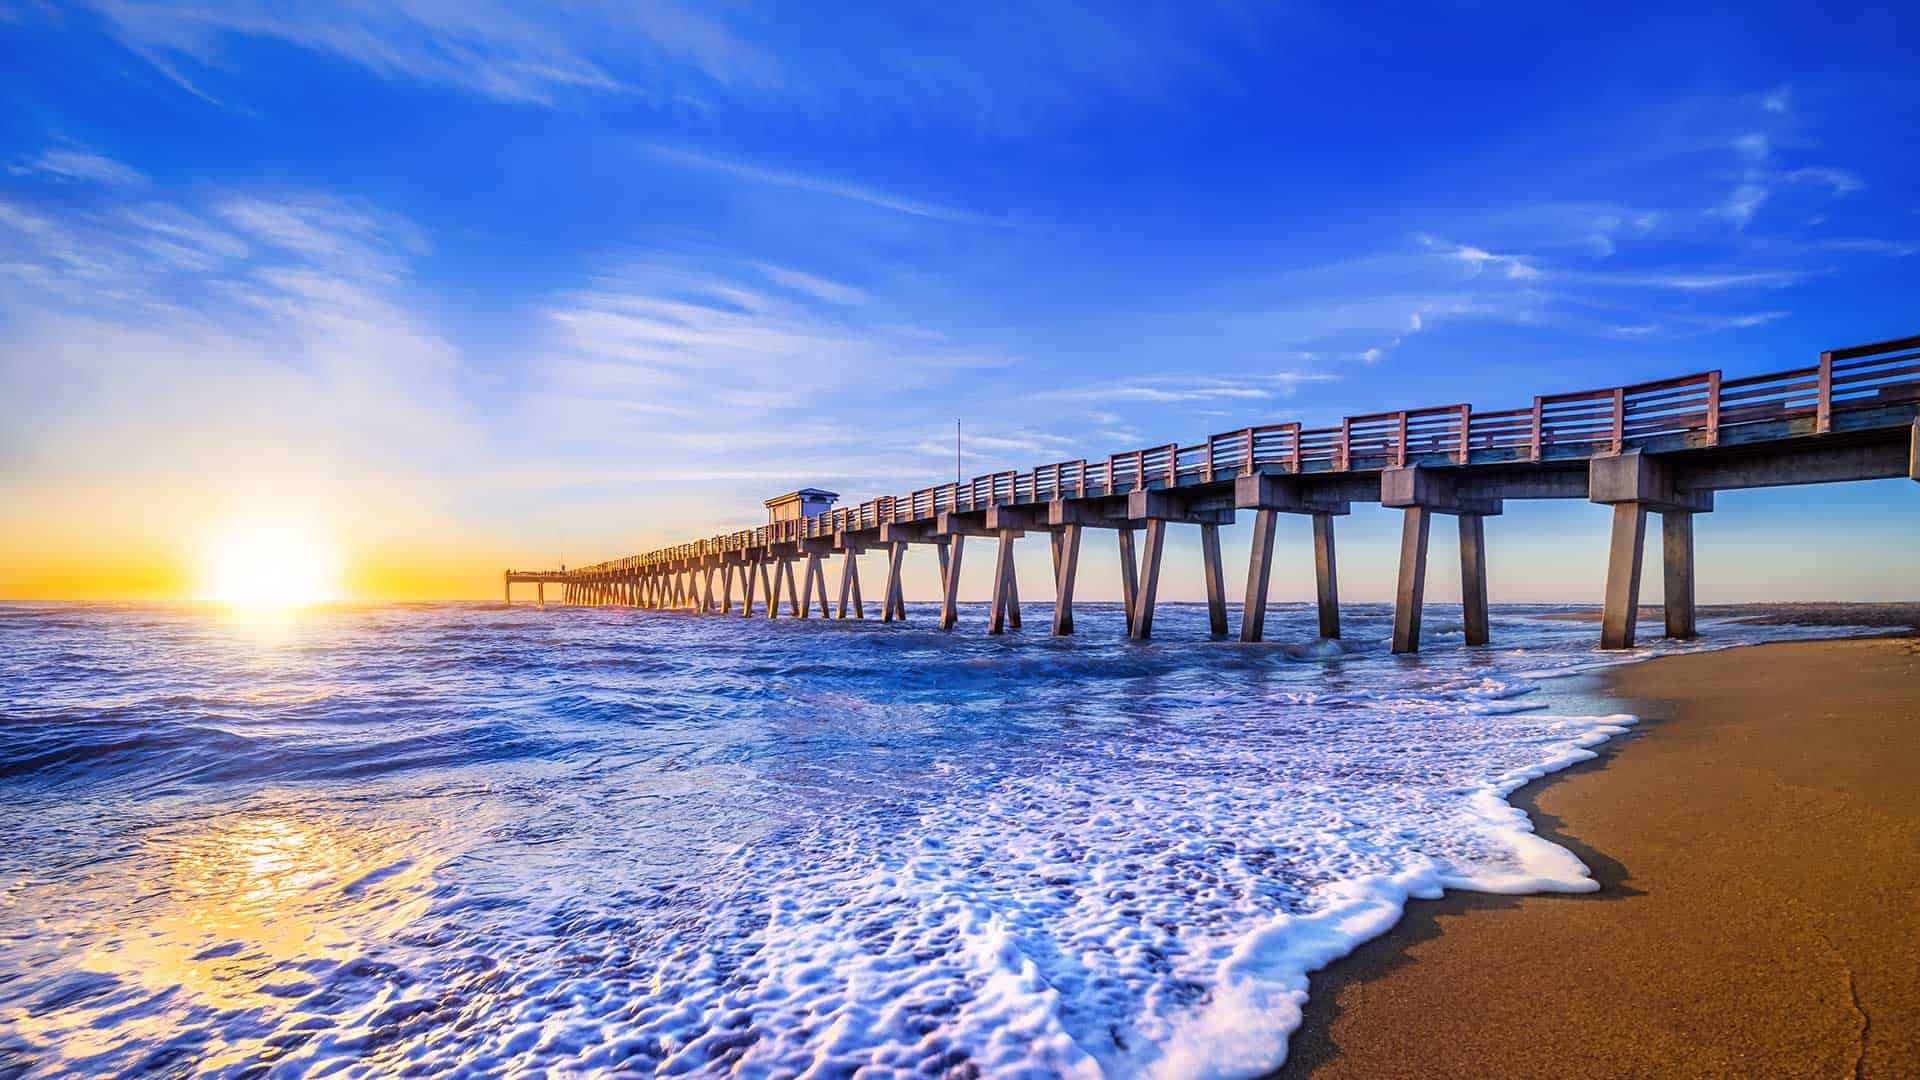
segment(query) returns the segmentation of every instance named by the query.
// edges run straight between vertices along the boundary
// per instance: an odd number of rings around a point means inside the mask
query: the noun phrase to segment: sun
[[[332,602],[338,599],[339,558],[323,531],[288,521],[245,521],[229,524],[212,539],[205,553],[202,600],[234,609],[252,611],[283,611]]]

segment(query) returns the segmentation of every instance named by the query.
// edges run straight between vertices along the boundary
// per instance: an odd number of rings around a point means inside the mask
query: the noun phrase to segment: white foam
[[[1526,782],[1587,759],[1633,717],[1558,715],[1529,701],[1535,680],[1612,662],[1592,650],[1591,626],[1506,617],[1497,650],[1436,649],[1415,661],[1386,655],[1380,611],[1349,612],[1349,640],[1317,642],[1310,609],[1269,620],[1280,647],[1201,647],[1204,612],[1169,611],[1164,645],[1126,645],[1115,613],[1091,609],[1076,643],[701,620],[620,622],[604,612],[566,613],[536,624],[591,665],[563,700],[515,701],[564,752],[502,759],[490,728],[477,761],[417,767],[382,787],[347,769],[337,781],[302,775],[287,820],[317,840],[273,851],[302,887],[264,898],[233,881],[245,917],[208,928],[205,899],[181,884],[180,837],[193,841],[190,884],[257,869],[206,827],[211,799],[155,806],[166,819],[103,868],[69,851],[75,877],[36,869],[0,912],[0,1006],[33,1018],[25,1049],[60,1068],[124,1072],[171,1039],[191,1038],[207,1072],[234,1072],[270,1049],[279,1075],[454,1071],[570,1075],[641,1072],[759,1076],[921,1075],[975,1068],[990,1076],[1250,1077],[1280,1065],[1316,972],[1397,923],[1408,901],[1455,888],[1505,893],[1594,890],[1590,871],[1507,801]],[[317,684],[346,686],[397,646],[391,613],[375,633],[319,643]],[[247,928],[291,925],[329,950],[264,964]],[[252,669],[201,665],[233,696],[298,711],[311,696],[263,692]],[[300,761],[310,717],[296,711],[264,762]],[[227,981],[210,991],[152,957],[187,957]],[[460,710],[492,699],[499,681],[483,671],[470,698],[427,683]],[[68,791],[31,812],[110,817]],[[262,795],[243,793],[220,813],[258,824]],[[428,651],[445,652],[448,628],[421,615]],[[1752,629],[1719,632],[1721,644],[1793,632]],[[409,749],[378,725],[370,746]],[[367,683],[395,694],[391,666]],[[357,763],[374,752],[340,734]],[[476,735],[427,733],[457,747]]]

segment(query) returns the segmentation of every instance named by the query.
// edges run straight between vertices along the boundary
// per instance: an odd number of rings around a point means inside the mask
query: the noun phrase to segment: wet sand
[[[1531,785],[1514,795],[1542,833],[1578,853],[1603,886],[1596,894],[1502,897],[1461,893],[1412,904],[1400,926],[1314,977],[1304,1023],[1292,1041],[1285,1077],[1547,1077],[1920,1076],[1920,639],[1892,638],[1768,645],[1652,661],[1607,675],[1607,691],[1644,722],[1591,761]]]

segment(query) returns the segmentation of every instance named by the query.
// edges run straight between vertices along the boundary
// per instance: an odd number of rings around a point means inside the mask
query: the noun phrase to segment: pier
[[[1430,530],[1435,515],[1455,518],[1459,530],[1466,643],[1489,642],[1485,529],[1509,499],[1578,499],[1610,508],[1612,528],[1604,583],[1601,645],[1614,650],[1634,645],[1647,515],[1660,516],[1666,635],[1695,636],[1693,516],[1713,511],[1717,491],[1905,477],[1920,482],[1920,335],[1824,352],[1813,365],[1727,380],[1714,370],[1625,386],[1533,397],[1530,405],[1487,412],[1460,404],[1350,416],[1334,426],[1264,425],[1218,433],[1191,445],[1170,444],[986,475],[840,508],[833,493],[807,488],[770,501],[767,525],[569,570],[506,572],[506,585],[558,583],[566,604],[617,605],[724,615],[764,614],[866,619],[856,556],[872,550],[886,554],[878,621],[906,619],[900,572],[910,548],[933,547],[942,573],[941,629],[956,626],[959,570],[969,537],[995,546],[988,634],[1022,626],[1013,545],[1030,534],[1045,534],[1054,567],[1052,634],[1072,635],[1077,562],[1084,533],[1110,532],[1118,548],[1128,636],[1149,639],[1168,527],[1198,527],[1211,633],[1231,634],[1218,530],[1251,510],[1254,532],[1239,638],[1261,641],[1277,523],[1282,513],[1312,517],[1320,633],[1340,637],[1335,521],[1359,502],[1400,510],[1404,517],[1391,648],[1402,653],[1419,650]],[[825,564],[839,561],[837,605],[830,605]]]
[[[516,584],[534,584],[536,588],[536,599],[538,606],[544,609],[546,601],[545,594],[545,586],[550,583],[562,586],[565,595],[571,596],[571,591],[565,589],[572,583],[572,577],[563,567],[557,570],[547,571],[523,571],[509,570],[505,572],[504,579],[505,588],[504,597],[507,607],[512,605],[512,587]]]

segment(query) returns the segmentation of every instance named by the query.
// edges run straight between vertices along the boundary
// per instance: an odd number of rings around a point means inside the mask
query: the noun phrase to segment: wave
[[[0,822],[0,1010],[25,1018],[0,1040],[0,1072],[18,1060],[29,1075],[166,1070],[236,1077],[266,1060],[278,1071],[634,1071],[792,1075],[852,1072],[1184,1076],[1252,1076],[1281,1063],[1313,970],[1396,923],[1407,899],[1459,888],[1509,892],[1592,889],[1587,869],[1505,801],[1519,784],[1582,759],[1633,719],[1542,706],[1540,681],[1618,662],[1554,607],[1495,608],[1493,648],[1447,647],[1448,619],[1427,620],[1442,642],[1416,658],[1388,654],[1386,607],[1350,605],[1344,641],[1318,640],[1311,606],[1274,607],[1266,644],[1206,641],[1204,608],[1168,604],[1150,644],[1126,642],[1117,606],[1083,605],[1073,640],[1047,638],[1041,604],[1019,634],[984,636],[982,607],[964,606],[960,633],[942,634],[920,604],[904,626],[467,605],[334,609],[266,630],[195,610],[0,606],[0,797],[15,811]],[[1720,645],[1832,631],[1707,620],[1704,642]],[[1658,642],[1639,656],[1709,647]]]

